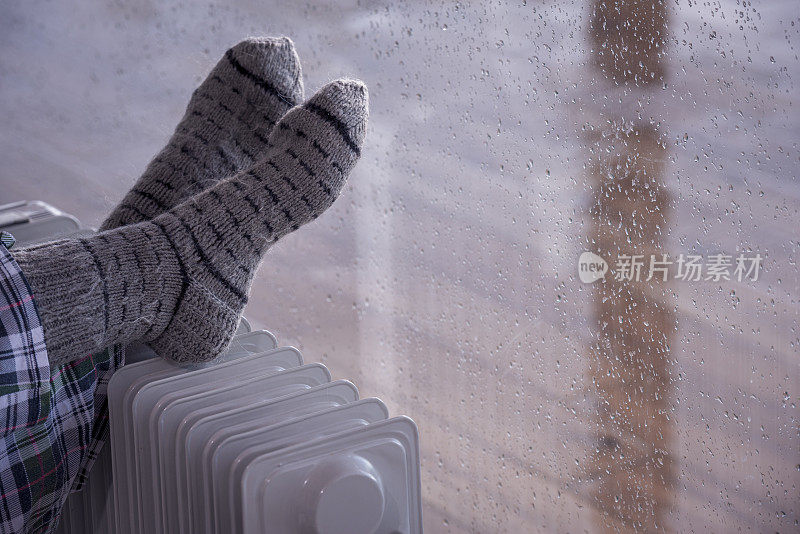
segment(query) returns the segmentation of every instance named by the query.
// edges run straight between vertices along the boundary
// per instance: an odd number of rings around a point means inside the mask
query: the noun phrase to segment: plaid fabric
[[[13,235],[5,231],[0,231],[0,244],[4,245],[8,250],[14,245],[16,241]]]
[[[123,350],[112,347],[98,354],[88,355],[50,370],[42,330],[31,291],[18,266],[4,246],[0,246],[0,440],[0,532],[50,532],[56,527],[62,506],[70,491],[79,489],[108,435],[107,383],[113,373],[123,362]]]

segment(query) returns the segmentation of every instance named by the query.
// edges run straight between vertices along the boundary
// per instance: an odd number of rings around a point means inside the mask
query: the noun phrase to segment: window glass
[[[798,434],[800,278],[798,274],[798,31],[797,4],[789,1],[587,0],[535,2],[197,2],[28,2],[4,5],[0,26],[0,95],[3,198],[45,200],[96,225],[122,196],[177,123],[191,92],[226,48],[248,35],[288,35],[296,42],[308,94],[333,77],[363,78],[370,90],[370,124],[363,156],[338,203],[318,221],[277,244],[261,266],[246,316],[358,386],[362,396],[380,396],[394,413],[411,415],[420,428],[425,527],[427,532],[630,531],[790,531],[799,526],[800,457]]]

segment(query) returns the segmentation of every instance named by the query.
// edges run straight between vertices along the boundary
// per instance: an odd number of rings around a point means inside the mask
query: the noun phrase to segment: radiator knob
[[[353,454],[332,456],[315,467],[307,477],[303,491],[308,508],[305,514],[299,516],[305,520],[298,530],[316,534],[348,534],[359,533],[370,534],[376,532],[383,518],[385,503],[384,487],[380,475],[370,462],[363,457]]]

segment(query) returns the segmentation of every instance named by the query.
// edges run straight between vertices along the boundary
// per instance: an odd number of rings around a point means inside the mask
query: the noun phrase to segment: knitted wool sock
[[[280,238],[320,215],[336,199],[359,156],[367,119],[367,90],[361,82],[342,80],[327,85],[305,104],[294,108],[282,118],[269,137],[270,147],[255,166],[223,181],[149,221],[110,230],[88,238],[61,240],[13,253],[30,283],[44,329],[45,343],[53,366],[113,344],[144,340],[161,356],[178,362],[210,360],[224,350],[236,330],[255,271],[265,251]]]
[[[304,101],[300,64],[291,39],[284,38],[252,38],[239,43],[227,52],[192,96],[184,116],[167,145],[151,162],[141,177],[101,226],[101,231],[147,220],[166,211],[192,195],[253,164],[265,150],[268,136],[277,121],[292,107]]]

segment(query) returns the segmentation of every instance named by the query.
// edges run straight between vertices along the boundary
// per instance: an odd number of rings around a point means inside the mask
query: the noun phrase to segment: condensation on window
[[[426,532],[643,531],[788,531],[798,529],[800,334],[798,101],[800,19],[795,1],[589,0],[508,2],[189,2],[22,3],[4,6],[0,35],[3,177],[15,198],[41,198],[97,224],[169,135],[193,89],[225,49],[247,35],[289,35],[297,45],[308,93],[335,76],[359,77],[370,87],[370,124],[363,156],[337,204],[317,222],[280,242],[261,266],[246,316],[359,386],[362,396],[380,396],[393,412],[411,415],[420,429]],[[585,251],[607,263],[606,274],[592,284],[581,280],[578,260]]]

